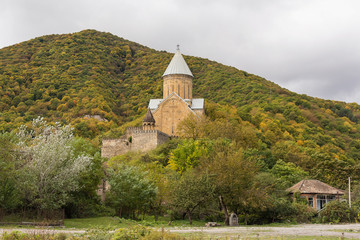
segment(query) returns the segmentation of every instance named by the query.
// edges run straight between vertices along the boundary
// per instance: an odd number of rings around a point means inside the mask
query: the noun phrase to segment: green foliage
[[[294,209],[294,214],[291,215],[292,218],[298,223],[306,223],[311,221],[316,215],[316,211],[312,208],[307,205],[307,203],[297,202],[293,202],[290,207]]]
[[[79,176],[79,187],[76,191],[72,192],[69,200],[65,208],[65,212],[68,217],[82,217],[97,216],[109,211],[100,204],[99,196],[96,193],[98,186],[101,181],[101,179],[105,177],[105,170],[103,166],[104,159],[101,158],[99,150],[91,144],[88,140],[82,138],[76,137],[72,143],[72,146],[75,156],[79,156],[85,154],[92,156],[91,163]]]
[[[350,222],[354,221],[354,215],[353,211],[349,208],[348,203],[342,201],[336,200],[330,202],[326,204],[324,210],[323,208],[319,214],[319,217],[322,223],[341,223]]]
[[[142,225],[138,225],[128,228],[121,228],[115,231],[114,236],[113,234],[112,240],[155,240],[159,239],[176,240],[180,240],[185,239],[174,233],[170,233],[162,228],[161,230],[155,230],[141,226]]]
[[[157,189],[155,185],[150,181],[146,177],[146,172],[144,172],[139,168],[131,166],[122,165],[117,171],[109,169],[109,179],[110,191],[108,195],[110,204],[117,210],[117,214],[121,217],[122,215],[126,216],[130,216],[136,219],[135,212],[138,210],[143,211],[147,208],[149,208],[150,204],[156,197]]]
[[[290,187],[301,180],[308,176],[308,173],[301,169],[301,168],[290,162],[286,163],[282,160],[278,160],[277,162],[271,170],[271,173],[276,177],[277,177],[280,182],[286,187]]]
[[[133,226],[129,228],[121,228],[115,231],[113,238],[113,240],[126,240],[141,239],[147,235],[149,235],[151,231],[149,228],[139,225],[137,226]]]
[[[20,205],[20,196],[19,191],[18,191],[16,182],[13,178],[9,177],[8,178],[2,179],[1,178],[0,185],[0,208],[3,209],[9,210],[10,209],[14,209]]]
[[[18,191],[17,185],[16,166],[18,162],[18,155],[17,148],[15,142],[17,137],[13,134],[5,133],[0,133],[0,208],[7,210],[16,208],[20,203],[20,195]]]
[[[172,205],[176,211],[179,211],[188,215],[189,223],[192,224],[191,215],[196,208],[211,206],[215,198],[215,186],[212,182],[211,178],[205,174],[200,175],[195,172],[187,171],[181,178],[175,182],[173,184],[171,195],[172,201]]]
[[[57,122],[53,127],[40,117],[33,120],[31,131],[23,125],[19,130],[18,136],[19,140],[17,144],[19,148],[23,153],[20,158],[23,165],[19,172],[19,186],[23,195],[32,206],[41,209],[58,209],[66,204],[70,196],[70,192],[77,190],[79,185],[79,176],[91,163],[91,156],[84,154],[75,154],[71,145],[73,140],[72,130],[70,126],[62,126]]]
[[[175,149],[171,153],[169,161],[169,168],[170,168],[181,173],[185,172],[187,170],[198,166],[200,162],[200,157],[205,157],[208,153],[210,146],[211,148],[210,142],[197,140],[193,140],[189,139],[190,140],[186,140]]]

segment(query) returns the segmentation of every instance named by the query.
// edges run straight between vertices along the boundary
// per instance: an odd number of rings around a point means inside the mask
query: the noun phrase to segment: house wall
[[[317,201],[316,196],[318,195],[314,194],[302,194],[299,196],[304,197],[307,199],[308,203],[309,201],[308,199],[312,197],[313,199],[313,207],[316,211],[317,207]]]
[[[304,197],[305,197],[309,203],[309,198],[313,197],[313,207],[316,211],[317,209],[317,199],[318,195],[324,196],[328,197],[326,196],[335,196],[335,199],[340,199],[342,195],[337,195],[321,194],[305,194],[303,193],[299,196]]]

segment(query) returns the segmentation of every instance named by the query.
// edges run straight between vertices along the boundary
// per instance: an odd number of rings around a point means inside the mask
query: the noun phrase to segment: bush
[[[153,230],[150,228],[138,225],[128,228],[122,228],[117,230],[114,234],[112,238],[112,240],[135,240],[139,239],[144,240],[155,240],[159,239],[174,240],[180,240],[185,239],[176,234],[170,233],[169,232],[164,230],[165,229],[161,229],[161,231],[157,230]]]
[[[179,236],[178,234],[170,233],[168,231],[164,231],[164,229],[160,230],[162,231],[152,231],[147,235],[140,239],[143,240],[156,240],[160,239],[169,240],[185,240],[185,238]]]
[[[13,231],[9,233],[5,232],[1,235],[0,234],[0,239],[5,240],[63,240],[68,239],[68,235],[64,233],[53,234],[49,234],[37,233],[36,232],[32,233],[22,233],[18,231]],[[77,240],[82,240],[82,238],[74,237],[73,237],[70,239]]]
[[[312,218],[316,215],[316,211],[312,208],[310,207],[306,204],[297,202],[293,202],[291,206],[295,209],[295,211],[294,220],[298,223],[303,223],[310,222]]]
[[[354,214],[352,210],[351,210],[346,202],[342,202],[338,200],[337,200],[329,202],[324,206],[326,207],[322,209],[319,214],[320,221],[324,223],[341,223],[352,222],[354,219]]]
[[[139,225],[135,226],[134,226],[127,228],[121,228],[115,231],[114,235],[112,239],[115,240],[133,240],[140,239],[145,236],[150,234],[151,230],[149,228]]]

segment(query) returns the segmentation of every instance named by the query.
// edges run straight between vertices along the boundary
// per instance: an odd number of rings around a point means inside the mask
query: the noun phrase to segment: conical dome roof
[[[148,122],[155,123],[155,120],[152,114],[150,109],[148,109],[148,110],[145,117],[144,116],[143,123]]]
[[[189,75],[193,77],[193,75],[183,57],[181,54],[179,49],[177,49],[177,50],[171,61],[163,75],[163,77],[167,75],[174,74],[180,74]]]

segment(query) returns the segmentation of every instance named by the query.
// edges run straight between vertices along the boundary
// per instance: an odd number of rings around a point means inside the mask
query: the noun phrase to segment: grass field
[[[111,229],[122,228],[137,225],[141,225],[151,227],[159,227],[157,228],[166,227],[203,227],[206,222],[202,221],[193,221],[193,224],[191,226],[187,220],[178,220],[174,221],[169,224],[170,220],[169,218],[162,217],[156,222],[153,217],[147,217],[143,220],[137,221],[115,217],[98,217],[96,218],[90,218],[70,219],[66,219],[64,223],[66,228],[86,229],[89,228],[104,228]]]

